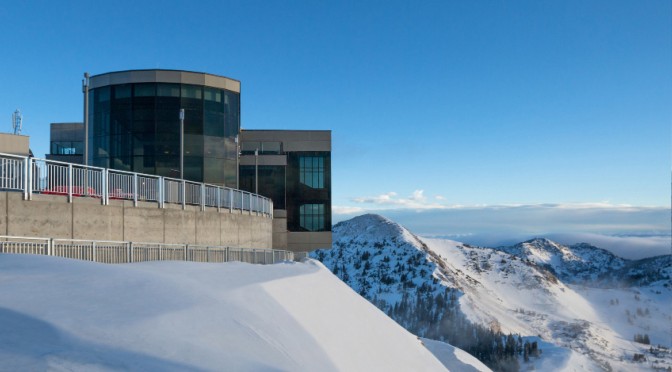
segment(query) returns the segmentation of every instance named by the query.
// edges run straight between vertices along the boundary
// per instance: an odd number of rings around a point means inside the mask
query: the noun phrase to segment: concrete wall
[[[306,252],[318,249],[330,249],[332,246],[332,231],[324,232],[290,232],[287,233],[287,249],[296,252]]]
[[[274,210],[273,227],[273,248],[275,249],[288,250],[288,245],[287,236],[288,232],[287,227],[287,221],[286,210]]]
[[[187,206],[183,211],[180,205],[167,204],[165,209],[158,208],[157,203],[139,202],[136,208],[131,201],[111,200],[108,206],[101,205],[100,199],[90,198],[74,198],[72,203],[67,203],[67,197],[56,195],[33,195],[33,200],[23,200],[20,192],[0,192],[0,235],[27,236],[73,239],[87,239],[121,241],[175,243],[182,243],[252,248],[272,248],[273,223],[271,218],[238,211],[231,212],[227,209],[206,208],[203,212],[196,206]]]
[[[5,153],[24,156],[29,156],[29,137],[22,135],[16,135],[8,133],[0,133],[0,152]]]
[[[284,152],[307,151],[326,151],[331,152],[331,130],[242,130],[240,134],[241,142],[255,142],[257,141],[264,142],[268,141],[273,142],[280,141]]]

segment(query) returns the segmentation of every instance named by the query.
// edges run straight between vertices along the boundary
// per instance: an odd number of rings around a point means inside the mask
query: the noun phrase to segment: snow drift
[[[432,371],[446,369],[419,340],[402,328],[336,278],[318,262],[287,263],[265,266],[240,263],[213,264],[182,262],[151,262],[117,265],[108,265],[50,257],[0,254],[0,324],[2,369],[11,370],[242,370],[341,370],[356,371],[397,370]],[[459,371],[468,365],[454,356],[444,355],[441,359]],[[433,350],[453,352],[448,346],[432,345]]]

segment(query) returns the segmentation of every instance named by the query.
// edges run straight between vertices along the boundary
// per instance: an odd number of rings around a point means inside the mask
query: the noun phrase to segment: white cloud
[[[598,247],[608,250],[621,257],[629,259],[636,259],[672,253],[671,249],[672,237],[668,236],[611,236],[596,234],[585,233],[581,234],[569,234],[548,234],[548,238],[563,244],[573,244],[583,242],[587,242]]]
[[[365,212],[364,208],[359,207],[339,206],[332,206],[332,213],[338,215],[344,215],[361,214]]]
[[[424,195],[424,190],[415,190],[411,195],[405,198],[403,197],[398,197],[397,192],[390,192],[371,197],[359,197],[351,199],[353,202],[361,204],[374,204],[377,208],[385,210],[392,207],[415,210],[424,209],[441,209],[449,207],[443,204],[429,202]]]
[[[409,199],[414,201],[423,202],[427,199],[423,196],[424,190],[415,190],[412,195]]]
[[[352,199],[355,203],[372,204],[396,204],[394,198],[397,194],[394,192],[390,192],[372,197],[360,197]]]

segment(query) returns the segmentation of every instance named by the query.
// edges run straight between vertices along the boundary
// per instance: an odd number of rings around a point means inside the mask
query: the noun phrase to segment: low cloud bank
[[[598,204],[542,204],[534,205],[459,207],[417,210],[409,209],[378,209],[354,208],[349,210],[334,208],[334,222],[342,221],[363,213],[375,213],[383,215],[401,224],[416,234],[427,236],[441,236],[471,244],[494,247],[513,244],[536,237],[545,237],[564,244],[572,244],[584,242],[609,250],[624,258],[636,259],[671,253],[670,220],[670,209],[662,207],[640,207]]]

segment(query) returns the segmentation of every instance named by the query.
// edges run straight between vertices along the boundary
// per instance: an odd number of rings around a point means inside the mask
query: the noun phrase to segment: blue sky
[[[596,205],[613,212],[628,205],[669,215],[672,105],[672,2],[668,1],[602,1],[234,1],[118,1],[114,2],[38,1],[11,2],[0,7],[0,44],[5,46],[0,71],[0,130],[11,131],[10,114],[18,107],[24,114],[24,133],[31,136],[31,146],[38,157],[48,151],[48,123],[82,120],[81,76],[85,70],[93,74],[136,68],[159,68],[193,70],[228,76],[242,81],[242,124],[244,128],[331,129],[333,133],[333,202],[336,221],[367,210],[393,214],[411,226],[419,213],[458,213],[475,208],[487,213],[496,207],[552,205],[577,210]],[[648,231],[669,231],[670,220],[646,214]],[[565,230],[573,226],[556,221],[546,232]],[[631,226],[645,217],[633,212]]]

